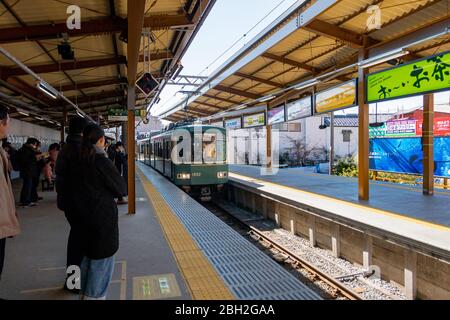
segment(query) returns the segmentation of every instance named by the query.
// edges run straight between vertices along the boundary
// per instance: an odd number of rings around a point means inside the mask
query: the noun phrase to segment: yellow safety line
[[[230,172],[228,176],[233,177],[243,180],[247,180],[254,183],[263,183],[267,185],[271,185],[277,187],[316,197],[322,199],[330,200],[341,204],[350,205],[350,206],[371,211],[375,213],[381,214],[399,219],[427,226],[432,228],[441,230],[446,231],[450,231],[450,228],[445,226],[436,224],[422,220],[413,218],[407,216],[392,212],[378,209],[354,203],[315,193],[298,189],[291,187],[278,184],[264,180],[246,176]]]
[[[214,268],[188,232],[158,191],[139,168],[138,175],[152,204],[167,241],[173,252],[178,266],[185,280],[191,295],[194,300],[233,300],[235,298]]]

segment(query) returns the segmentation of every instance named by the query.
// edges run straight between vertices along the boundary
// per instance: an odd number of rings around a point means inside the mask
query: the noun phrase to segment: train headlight
[[[177,179],[182,180],[189,180],[191,177],[192,176],[188,173],[181,173],[177,174]]]
[[[227,178],[228,174],[228,172],[224,171],[223,172],[219,172],[217,173],[217,177],[220,179]]]

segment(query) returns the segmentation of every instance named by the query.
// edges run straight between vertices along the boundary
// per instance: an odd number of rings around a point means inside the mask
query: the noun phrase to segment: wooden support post
[[[358,75],[358,108],[359,112],[358,119],[358,194],[360,200],[369,200],[369,107],[366,101],[366,85],[365,80],[368,73],[368,69],[359,68]],[[368,49],[362,48],[359,53],[359,61],[362,61],[368,58]],[[367,43],[367,37],[364,37],[364,43]]]
[[[405,249],[404,255],[405,259],[404,276],[404,280],[405,294],[407,299],[412,300],[416,299],[417,289],[417,253],[409,249]]]
[[[330,122],[331,120],[330,129],[330,147],[329,162],[330,160],[329,169],[329,175],[332,175],[333,173],[334,160],[335,148],[334,125],[334,112],[331,112]]]
[[[64,106],[63,113],[63,118],[61,124],[60,141],[63,142],[65,141],[65,129],[67,125],[68,119],[68,113],[67,108],[68,107]]]
[[[128,92],[129,97],[128,106],[127,138],[128,162],[128,214],[136,214],[135,189],[135,119],[134,102],[135,98],[134,94],[135,90],[136,90],[134,86],[130,86]],[[134,104],[130,107],[130,103]]]
[[[309,215],[308,221],[309,227],[308,225],[309,233],[309,239],[311,247],[315,247],[317,242],[316,239],[316,217],[313,215]]]
[[[335,257],[339,258],[340,256],[340,246],[341,248],[340,241],[340,228],[339,224],[334,224],[332,227],[332,242],[331,244],[332,248],[332,252]]]
[[[376,182],[378,175],[378,171],[374,171],[376,170],[372,171],[373,175],[373,180],[375,180]]]
[[[267,125],[266,128],[266,165],[268,170],[270,171],[272,168],[272,140],[271,129],[272,129],[271,125]]]
[[[365,234],[364,236],[364,240],[363,259],[363,268],[367,270],[369,269],[372,264],[372,258],[373,244],[373,240],[371,236]]]
[[[444,178],[444,189],[448,189],[448,178]]]
[[[434,191],[434,124],[434,94],[427,94],[423,96],[424,111],[423,109],[423,132],[422,136],[423,154],[423,195],[433,195]]]
[[[127,45],[127,65],[128,85],[127,106],[128,110],[127,137],[128,161],[128,214],[136,214],[135,183],[135,113],[136,91],[135,84],[139,60],[141,41],[145,10],[145,0],[128,0],[127,3],[128,40]]]

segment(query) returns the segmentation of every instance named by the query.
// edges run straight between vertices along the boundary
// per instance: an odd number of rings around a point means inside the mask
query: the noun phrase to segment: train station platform
[[[371,200],[366,202],[357,200],[357,179],[325,175],[302,173],[299,169],[291,168],[281,169],[273,175],[263,175],[260,167],[240,165],[230,165],[230,183],[244,190],[249,190],[255,193],[304,210],[317,216],[339,224],[344,224],[368,234],[375,234],[380,238],[409,246],[439,257],[449,260],[450,256],[450,214],[448,210],[448,203],[450,199],[450,192],[442,191],[437,191],[434,196],[423,196],[419,188],[401,186],[379,182],[371,182]]]
[[[220,300],[249,299],[311,300],[321,298],[283,268],[206,209],[149,167],[139,164],[137,170],[137,215],[128,215],[126,206],[119,207],[120,248],[116,256],[116,267],[108,294],[108,300],[145,300],[168,299]],[[17,210],[22,226],[22,234],[7,241],[5,266],[0,286],[0,299],[59,300],[77,300],[78,296],[65,292],[62,288],[65,277],[65,259],[67,238],[69,229],[63,214],[56,207],[56,195],[52,192],[44,192],[44,200],[36,207]],[[19,192],[20,184],[15,184],[15,194]]]
[[[231,178],[239,178],[239,176],[254,178],[276,184],[282,186],[325,196],[331,198],[359,204],[375,209],[378,209],[397,214],[404,217],[423,221],[450,227],[450,213],[448,209],[448,204],[450,200],[450,190],[435,190],[434,196],[423,196],[421,187],[409,186],[378,181],[370,181],[370,201],[360,201],[358,198],[358,183],[356,178],[332,176],[324,174],[306,173],[298,168],[281,168],[273,175],[261,175],[261,167],[244,165],[229,165]]]

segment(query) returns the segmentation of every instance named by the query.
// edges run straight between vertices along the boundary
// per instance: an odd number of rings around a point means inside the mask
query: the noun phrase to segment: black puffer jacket
[[[38,163],[35,150],[29,145],[25,144],[19,150],[17,156],[19,164],[20,174],[21,177],[35,177],[39,176]]]
[[[77,171],[78,178],[73,189],[75,211],[79,214],[80,230],[83,235],[83,248],[86,256],[92,259],[102,259],[113,256],[118,249],[119,245],[118,214],[117,206],[114,198],[120,197],[126,195],[126,184],[111,161],[103,154],[96,154],[94,163],[90,164],[79,164]]]
[[[69,134],[66,139],[66,143],[58,155],[55,168],[56,178],[55,184],[57,195],[57,207],[63,211],[69,211],[72,207],[72,197],[73,193],[72,186],[77,178],[73,171],[74,168],[77,164],[81,145],[82,135],[71,135]]]

